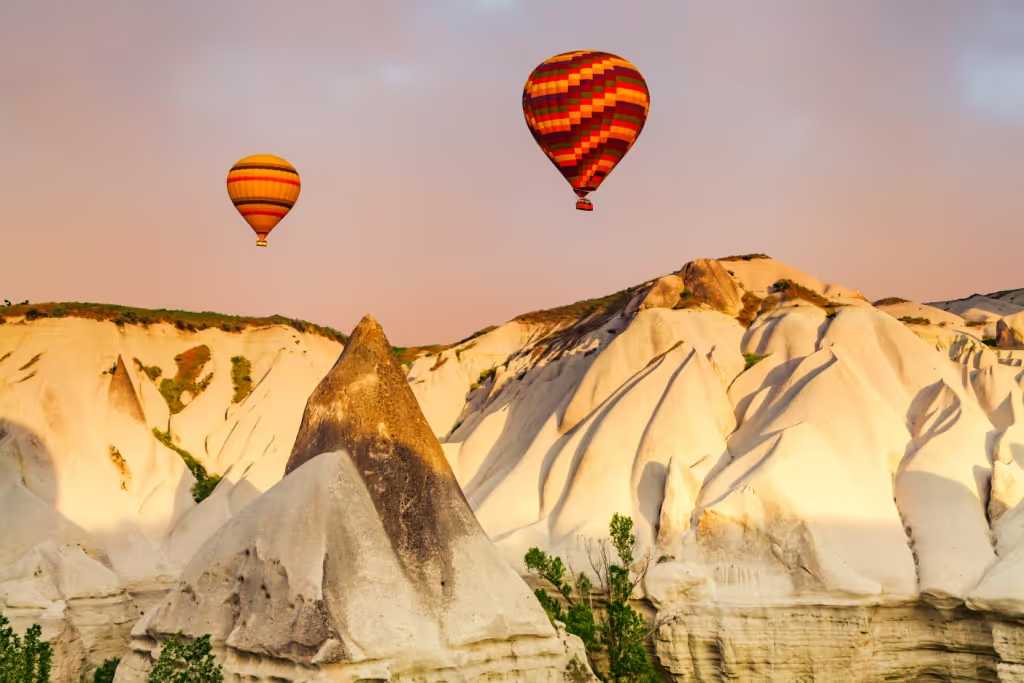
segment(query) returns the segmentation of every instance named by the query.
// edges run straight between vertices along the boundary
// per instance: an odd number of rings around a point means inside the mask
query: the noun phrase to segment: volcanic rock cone
[[[118,681],[142,680],[157,654],[160,641],[179,630],[191,638],[210,632],[228,680],[340,681],[359,680],[560,680],[573,657],[585,661],[577,639],[561,640],[521,578],[503,561],[473,517],[439,445],[420,410],[379,324],[368,316],[359,323],[338,361],[309,398],[284,479],[226,524],[200,550],[184,572],[178,588],[139,622],[133,632],[133,654],[119,667]]]

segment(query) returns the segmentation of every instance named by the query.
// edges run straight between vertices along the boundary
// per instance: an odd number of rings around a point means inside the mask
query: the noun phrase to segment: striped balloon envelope
[[[272,155],[253,155],[242,158],[232,166],[227,177],[227,190],[232,203],[256,234],[258,246],[267,247],[267,236],[288,213],[294,205],[300,193],[301,186],[299,174],[289,162],[282,158]]]
[[[638,69],[627,60],[606,52],[585,50],[560,54],[543,61],[530,75],[524,87],[522,103],[526,122],[537,143],[567,180],[578,197],[576,209],[591,211],[593,206],[586,196],[598,188],[636,141],[646,121],[650,100],[647,84]]]

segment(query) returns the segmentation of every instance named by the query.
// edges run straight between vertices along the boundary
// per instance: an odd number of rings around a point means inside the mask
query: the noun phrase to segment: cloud
[[[1024,54],[1012,55],[985,55],[973,54],[963,59],[961,65],[961,93],[966,104],[979,113],[998,120],[1024,123]]]

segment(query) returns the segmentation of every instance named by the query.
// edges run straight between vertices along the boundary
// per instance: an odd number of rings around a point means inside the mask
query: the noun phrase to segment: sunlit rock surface
[[[354,332],[340,359],[309,397],[284,479],[226,524],[203,545],[184,572],[177,588],[133,629],[132,654],[119,668],[117,681],[143,680],[163,638],[178,632],[195,637],[209,632],[231,680],[320,681],[370,680],[451,681],[490,680],[561,681],[573,656],[585,659],[579,640],[562,641],[522,579],[502,560],[474,518],[377,322],[366,317]]]

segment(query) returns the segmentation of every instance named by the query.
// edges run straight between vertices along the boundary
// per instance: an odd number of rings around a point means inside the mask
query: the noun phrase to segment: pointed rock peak
[[[132,418],[144,422],[145,418],[141,403],[139,399],[125,363],[123,357],[119,355],[116,362],[108,390],[108,401],[112,407]]]
[[[286,474],[320,453],[344,450],[355,456],[371,452],[377,456],[400,454],[418,459],[435,471],[451,473],[439,444],[422,413],[380,324],[368,314],[359,322],[336,363],[312,393],[307,403],[298,435],[286,468]]]
[[[341,451],[351,458],[364,482],[397,556],[410,576],[417,579],[424,589],[451,584],[451,549],[456,539],[480,531],[438,441],[426,420],[379,324],[368,316],[359,323],[334,366],[309,397],[285,475],[321,454]]]

